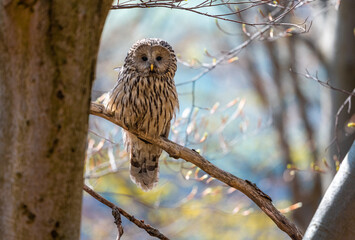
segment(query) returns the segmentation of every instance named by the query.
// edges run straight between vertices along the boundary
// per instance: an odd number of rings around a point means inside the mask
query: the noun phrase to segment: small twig
[[[342,154],[341,153],[340,146],[338,139],[338,132],[337,134],[339,127],[339,117],[344,108],[345,108],[346,104],[348,104],[348,114],[350,113],[351,105],[351,99],[354,95],[355,97],[355,87],[353,90],[346,99],[343,103],[339,108],[336,114],[335,123],[335,127],[334,131],[335,137],[334,136],[337,149],[338,155]]]
[[[253,34],[245,41],[241,44],[230,50],[224,54],[220,57],[215,59],[215,61],[211,64],[200,64],[203,66],[204,70],[190,80],[181,83],[177,83],[176,86],[179,86],[195,82],[214,69],[219,65],[224,63],[228,63],[228,61],[234,57],[236,57],[239,53],[256,39],[260,38],[275,25],[284,25],[284,23],[279,23],[286,15],[300,6],[302,2],[299,2],[289,7],[285,8],[283,12],[272,20],[269,24],[247,24],[252,26],[257,25],[262,25],[263,27],[259,29]],[[310,29],[304,28],[301,32],[306,32]]]
[[[338,88],[335,87],[330,84],[329,81],[325,82],[321,80],[318,78],[318,74],[316,72],[316,76],[312,76],[306,68],[305,72],[306,70],[306,74],[294,71],[292,68],[289,68],[290,72],[297,74],[306,78],[309,79],[313,80],[317,82],[322,86],[330,89],[333,90],[340,92],[349,96],[351,96],[355,97],[355,93],[354,91],[350,92],[346,90]]]
[[[115,145],[118,144],[120,143],[117,143],[109,139],[104,137],[105,136],[102,136],[99,134],[90,129],[88,131],[94,135],[102,139],[103,139],[111,144]]]
[[[176,86],[179,86],[195,82],[211,71],[219,65],[226,62],[230,59],[237,56],[241,50],[245,48],[254,40],[260,37],[261,36],[271,28],[271,26],[266,26],[254,34],[249,38],[241,44],[234,48],[229,51],[219,58],[212,64],[208,65],[210,66],[205,65],[205,69],[193,78],[190,80],[181,83],[177,83]]]
[[[114,207],[113,209],[112,207],[112,214],[115,220],[114,223],[116,224],[118,231],[117,239],[115,240],[120,240],[124,232],[122,225],[121,214],[119,212],[118,208]]]
[[[237,20],[233,18],[228,18],[233,16],[241,12],[246,11],[259,6],[272,3],[272,0],[262,1],[264,0],[254,1],[237,2],[221,1],[219,4],[217,0],[209,1],[204,1],[200,4],[194,5],[188,7],[186,3],[182,3],[182,1],[164,0],[158,1],[150,1],[144,2],[128,1],[112,6],[111,10],[125,9],[140,8],[165,8],[174,9],[193,12],[194,13],[208,17],[220,20],[242,24],[254,26],[273,25],[280,25],[298,28],[303,32],[305,32],[305,28],[297,24],[287,23],[278,23],[278,18],[283,18],[287,14],[292,11],[296,8],[303,5],[305,2],[300,1],[290,7],[286,7],[279,5],[273,5],[273,7],[277,7],[283,10],[281,14],[274,17],[277,21],[274,20],[255,23],[246,22]],[[208,13],[206,9],[213,8],[217,8],[220,6],[226,6],[230,12],[225,13],[221,14],[216,14]],[[250,4],[250,5],[242,9],[235,8],[235,6],[244,4]]]
[[[291,239],[298,240],[302,240],[302,234],[294,224],[290,221],[275,208],[270,198],[258,188],[254,184],[250,184],[250,182],[239,178],[215,166],[198,153],[192,150],[177,144],[163,137],[155,138],[147,135],[136,130],[127,129],[122,122],[114,118],[113,113],[108,112],[102,104],[92,102],[90,109],[91,114],[104,118],[123,128],[131,133],[136,135],[140,138],[158,146],[167,152],[172,157],[177,158],[181,158],[197,166],[211,176],[232,187],[240,191],[250,198],[255,203],[259,206],[262,211],[271,218],[280,229],[289,235]]]
[[[295,70],[290,69],[290,72],[300,75],[308,79],[314,80],[322,86],[341,93],[348,95],[348,96],[341,106],[339,108],[336,114],[335,121],[335,125],[334,132],[335,136],[332,142],[329,146],[335,143],[336,145],[337,151],[339,156],[341,154],[340,149],[340,145],[338,140],[338,136],[337,132],[339,128],[339,116],[342,111],[343,111],[344,107],[348,104],[348,113],[350,112],[351,106],[351,98],[355,96],[355,87],[352,92],[343,89],[337,88],[331,85],[330,85],[329,81],[325,82],[319,79],[317,72],[315,76],[312,76],[306,68],[306,74],[294,71]]]
[[[187,146],[189,141],[189,137],[188,128],[191,122],[192,117],[195,107],[195,86],[196,82],[192,82],[192,86],[191,93],[192,97],[191,102],[191,107],[190,112],[188,116],[186,125],[185,134],[185,142],[184,146]]]
[[[116,210],[122,215],[140,228],[144,229],[149,235],[156,237],[160,239],[166,240],[170,239],[164,235],[157,229],[147,224],[145,224],[143,220],[139,220],[114,204],[106,199],[84,184],[83,189],[89,194],[100,202],[111,208],[113,211]],[[116,222],[116,217],[115,219],[115,224]]]
[[[318,78],[317,72],[315,76],[311,75],[307,69],[306,68],[306,73],[302,73],[295,71],[294,70],[290,68],[290,72],[299,75],[317,82],[318,83],[322,86],[341,93],[348,95],[348,96],[341,106],[339,108],[336,114],[334,132],[335,130],[335,136],[331,143],[327,148],[329,148],[335,142],[338,154],[340,154],[340,145],[339,145],[337,132],[339,128],[339,116],[340,114],[343,110],[347,103],[348,105],[348,113],[349,113],[351,106],[351,98],[355,96],[355,87],[352,92],[332,86],[329,82],[329,79],[326,83]]]

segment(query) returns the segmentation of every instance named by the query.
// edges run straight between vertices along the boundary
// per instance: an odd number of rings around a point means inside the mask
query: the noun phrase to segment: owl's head
[[[127,55],[125,62],[125,66],[130,68],[137,72],[140,76],[144,77],[149,76],[160,76],[165,74],[170,73],[172,78],[174,76],[176,69],[176,58],[171,46],[166,42],[160,39],[152,38],[141,40],[134,44]]]

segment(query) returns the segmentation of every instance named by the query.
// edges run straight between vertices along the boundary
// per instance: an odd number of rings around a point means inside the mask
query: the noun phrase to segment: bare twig
[[[265,24],[267,25],[260,29],[259,29],[245,41],[243,43],[232,49],[218,58],[211,64],[202,64],[205,69],[193,78],[190,80],[181,83],[177,83],[176,86],[179,86],[195,82],[211,71],[219,65],[224,63],[228,63],[229,60],[235,57],[245,48],[256,39],[260,38],[261,37],[268,31],[272,28],[272,25]],[[272,21],[273,23],[277,23],[279,21],[284,17],[291,11],[297,8],[300,4],[301,3],[297,3],[283,12],[282,14],[273,20]],[[306,30],[304,29],[304,31],[308,31]]]
[[[119,169],[115,169],[115,170],[106,167],[104,170],[100,170],[104,168],[99,169],[98,167],[99,171],[92,170],[85,174],[84,177],[86,179],[97,179],[104,176],[115,173],[116,173],[121,170]],[[109,163],[108,164],[109,166]]]
[[[112,211],[117,211],[126,218],[140,228],[144,229],[149,235],[156,237],[160,239],[166,240],[170,239],[164,235],[157,229],[147,224],[145,224],[143,220],[139,220],[122,209],[116,206],[116,205],[104,198],[89,187],[88,186],[84,184],[83,189],[89,194],[100,202],[104,204],[112,209]],[[117,220],[115,216],[115,224],[116,222],[118,219]],[[120,228],[117,224],[117,226],[119,230]],[[113,213],[114,216],[116,215]],[[123,229],[122,232],[123,234]]]
[[[280,4],[275,5],[272,0],[264,0],[239,2],[223,1],[217,0],[203,1],[199,1],[194,3],[185,1],[177,0],[155,0],[141,1],[130,0],[126,1],[119,1],[118,4],[111,7],[112,10],[124,9],[141,8],[165,8],[181,10],[192,12],[201,15],[213,18],[220,20],[249,25],[255,26],[266,25],[282,25],[291,26],[299,29],[304,32],[304,28],[297,24],[287,23],[278,23],[276,19],[281,18],[286,14],[294,9],[293,6],[284,6]],[[281,14],[273,16],[276,21],[273,20],[254,23],[247,22],[235,19],[233,16],[265,4],[269,5],[277,9],[282,9]],[[224,9],[228,11],[221,14],[212,13],[214,8],[223,9],[220,7],[225,7]],[[302,1],[295,1],[294,5],[299,6],[303,5],[305,3]],[[238,5],[247,6],[241,9],[237,7]],[[267,17],[262,20],[267,20]]]
[[[338,155],[342,154],[341,153],[340,146],[338,139],[338,135],[337,132],[339,128],[339,117],[341,113],[344,109],[347,104],[348,104],[348,114],[350,113],[351,105],[351,100],[354,95],[355,97],[355,87],[353,90],[346,99],[343,103],[339,108],[336,114],[335,123],[335,130],[334,128],[335,134],[335,141],[337,149]],[[343,91],[345,91],[344,89]]]
[[[112,209],[112,214],[114,217],[116,226],[117,226],[118,233],[117,238],[116,240],[120,240],[124,232],[122,225],[121,214],[119,213],[119,209],[115,207],[113,208]]]
[[[107,138],[106,138],[103,136],[90,129],[88,131],[94,135],[102,139],[103,139],[111,144],[115,144],[113,145],[119,144],[115,142]]]
[[[186,123],[185,138],[185,142],[184,146],[187,146],[189,142],[189,135],[187,132],[195,106],[195,83],[204,76],[221,64],[228,63],[240,53],[242,49],[246,47],[256,39],[261,38],[267,31],[272,30],[273,25],[282,25],[285,23],[277,23],[280,21],[289,13],[295,9],[303,4],[301,1],[294,3],[295,2],[290,2],[287,7],[282,7],[282,11],[273,14],[269,22],[262,24],[247,24],[250,25],[265,25],[262,29],[255,28],[258,30],[253,34],[243,32],[248,35],[248,39],[241,44],[227,52],[218,58],[212,56],[206,52],[209,57],[213,58],[212,64],[202,63],[199,65],[204,69],[200,73],[191,79],[187,81],[181,83],[177,83],[176,86],[179,86],[188,84],[192,84],[191,97],[192,95],[191,104],[191,109]],[[241,14],[242,10],[238,10],[235,6],[235,4],[241,4],[227,1],[221,0],[222,3],[217,5],[224,5],[231,11],[234,16],[239,14],[241,21],[233,20],[236,22],[245,24],[243,18],[241,18]],[[211,1],[205,1],[199,5],[196,5],[198,9],[202,6],[206,7],[215,6],[218,0]],[[259,2],[248,2],[255,4],[266,4],[271,2],[269,1],[263,1]],[[181,60],[178,62],[180,62],[186,66],[191,67],[195,67]],[[168,1],[163,0],[163,1],[154,1],[155,4],[160,4],[164,2],[166,5]],[[224,32],[220,26],[216,20],[216,26]],[[219,19],[218,17],[223,15],[216,15],[214,18]],[[301,28],[303,32],[308,30],[305,28]],[[153,3],[153,2],[149,1],[146,3]],[[192,6],[190,9],[195,9]],[[183,9],[188,10],[188,7]],[[248,8],[247,6],[243,11]]]
[[[351,96],[355,97],[355,93],[354,91],[350,92],[346,90],[338,88],[335,87],[330,84],[329,81],[325,82],[319,79],[318,74],[317,72],[315,76],[314,76],[310,74],[308,70],[306,68],[306,73],[297,72],[290,68],[290,71],[301,76],[305,77],[305,78],[313,80],[317,82],[322,86],[330,89],[333,90],[340,92],[349,96]]]
[[[291,72],[312,80],[317,82],[318,83],[322,86],[341,93],[348,95],[348,96],[341,106],[339,108],[336,114],[334,131],[335,136],[330,145],[334,143],[336,144],[337,151],[339,155],[341,154],[340,149],[339,141],[337,132],[339,128],[339,116],[347,104],[349,104],[348,111],[349,114],[351,107],[351,98],[355,96],[355,89],[351,92],[344,89],[337,88],[333,86],[329,83],[329,79],[327,82],[320,80],[317,73],[316,74],[315,76],[311,75],[307,69],[304,71],[306,71],[305,75],[304,73],[297,72],[292,69],[290,69]]]
[[[106,110],[102,104],[95,103],[91,103],[90,112],[92,114],[106,119],[138,136],[142,139],[147,141],[160,147],[168,153],[172,157],[177,158],[181,158],[195,165],[207,173],[211,176],[240,191],[250,198],[255,203],[271,218],[280,229],[286,233],[293,239],[298,240],[302,239],[302,234],[292,222],[291,222],[275,208],[270,197],[264,193],[254,184],[249,181],[241,179],[215,166],[196,152],[192,150],[177,144],[163,137],[154,138],[138,131],[130,129],[126,129],[121,121],[115,119],[111,113],[106,111]]]
[[[331,85],[329,79],[327,82],[320,80],[317,73],[316,74],[315,76],[311,75],[307,69],[306,68],[306,73],[303,73],[297,72],[290,68],[290,72],[294,73],[317,82],[318,83],[322,86],[341,93],[348,95],[346,99],[339,108],[336,114],[335,121],[335,126],[334,131],[335,136],[330,145],[334,143],[336,144],[337,151],[339,155],[341,154],[340,149],[339,141],[337,132],[339,128],[339,117],[341,113],[344,109],[347,104],[348,104],[348,113],[350,112],[351,106],[351,98],[355,96],[355,89],[351,92],[344,89],[337,88]]]
[[[248,46],[252,41],[260,37],[261,36],[271,28],[271,26],[268,26],[264,27],[259,31],[254,34],[248,39],[244,42],[236,47],[232,49],[222,56],[216,60],[213,64],[207,65],[205,63],[205,70],[200,73],[190,80],[181,83],[177,83],[176,86],[179,86],[195,82],[211,71],[219,65],[223,63],[226,63],[230,59],[237,56],[241,50]]]
[[[185,133],[185,142],[184,146],[187,146],[189,141],[189,134],[187,130],[190,124],[195,107],[195,88],[196,82],[192,82],[192,86],[191,93],[192,100],[191,100],[192,102],[191,107],[188,118],[187,117],[187,121]]]

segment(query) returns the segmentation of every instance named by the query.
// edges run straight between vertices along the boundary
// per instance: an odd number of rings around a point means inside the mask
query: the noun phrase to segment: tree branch
[[[88,186],[84,184],[83,189],[89,194],[100,202],[111,208],[113,212],[113,215],[117,213],[114,212],[117,211],[122,215],[132,222],[140,228],[144,229],[149,235],[156,237],[160,239],[166,240],[170,239],[164,235],[157,229],[147,224],[145,224],[143,220],[139,220],[122,209],[116,206],[116,205],[104,198],[89,187]],[[119,237],[123,232],[120,231],[120,226],[117,226],[119,230]],[[115,217],[115,222],[117,225],[121,223],[116,223],[117,219]]]
[[[158,138],[154,138],[132,129],[127,129],[122,122],[114,118],[114,117],[111,113],[107,112],[103,105],[98,103],[91,103],[90,114],[104,118],[136,135],[140,138],[158,146],[167,152],[172,157],[177,158],[181,158],[195,165],[207,173],[211,176],[240,191],[250,198],[253,202],[259,206],[261,210],[271,218],[280,229],[289,235],[291,239],[300,240],[302,239],[302,234],[292,222],[291,222],[276,209],[272,203],[272,199],[268,195],[264,193],[254,184],[249,181],[238,178],[230,173],[218,168],[200,155],[197,152],[177,144],[163,137]]]
[[[221,1],[215,0],[201,1],[193,3],[180,0],[149,0],[144,2],[142,1],[129,0],[122,2],[118,1],[117,5],[112,5],[111,10],[139,8],[164,8],[182,10],[220,20],[253,26],[268,25],[293,27],[298,29],[302,32],[305,32],[305,28],[298,24],[288,23],[280,23],[277,21],[296,8],[303,5],[304,1],[291,2],[291,4],[279,4],[275,5],[272,0],[263,0],[239,2]],[[271,6],[277,10],[275,15],[272,16],[273,19],[269,19],[261,14],[263,17],[261,22],[252,23],[236,20],[234,16],[248,10],[258,7],[262,5],[267,5]],[[218,8],[223,9],[222,6],[226,7],[225,10],[230,10],[221,14],[213,13],[208,13],[214,8]],[[242,9],[239,9],[238,5],[242,5]]]

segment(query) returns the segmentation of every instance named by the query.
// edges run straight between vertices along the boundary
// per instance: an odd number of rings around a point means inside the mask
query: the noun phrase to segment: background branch
[[[160,239],[166,240],[170,239],[164,235],[157,229],[147,224],[145,224],[143,220],[139,220],[114,204],[103,197],[97,193],[85,184],[84,184],[83,188],[86,192],[99,201],[112,209],[114,215],[114,211],[118,211],[118,212],[140,228],[144,229],[149,235],[156,237]],[[121,234],[121,232],[118,233]]]
[[[275,223],[280,229],[286,233],[293,239],[302,240],[302,234],[292,222],[291,222],[275,208],[270,197],[264,193],[254,184],[249,181],[241,179],[215,166],[196,152],[192,150],[177,144],[165,138],[154,138],[137,131],[130,129],[129,131],[142,139],[147,141],[160,147],[168,153],[171,157],[180,158],[192,163],[207,173],[211,176],[240,191],[250,198],[253,202],[259,206],[261,210],[265,212]],[[107,112],[103,105],[98,103],[91,103],[90,112],[92,114],[104,118],[121,127],[127,130],[123,123],[114,118],[114,116],[109,112]],[[122,212],[121,214],[125,216]]]
[[[144,1],[129,0],[122,2],[118,1],[117,5],[112,5],[111,10],[139,8],[164,8],[182,10],[205,16],[225,21],[254,26],[263,25],[277,25],[292,26],[304,32],[304,28],[298,24],[286,23],[277,23],[278,19],[283,17],[298,6],[302,6],[304,3],[303,1],[291,2],[291,4],[285,4],[281,3],[275,4],[275,2],[271,0],[243,1],[245,2],[234,2],[219,0],[197,1],[195,3],[179,0],[152,0]],[[234,16],[251,9],[257,8],[262,5],[268,5],[273,7],[276,11],[273,12],[273,19],[270,19],[264,16],[263,17],[260,22],[250,23],[252,22],[243,21],[235,19]],[[217,8],[220,9],[224,12],[220,14],[213,10]],[[237,6],[243,7],[241,9]]]

